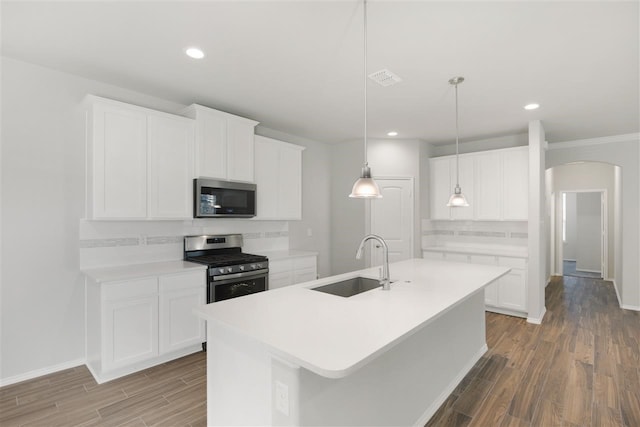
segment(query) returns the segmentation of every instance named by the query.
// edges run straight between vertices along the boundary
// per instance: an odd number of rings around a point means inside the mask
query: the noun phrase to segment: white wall
[[[349,198],[353,185],[358,178],[363,164],[364,156],[363,142],[360,140],[331,145],[331,201],[330,205],[331,217],[331,271],[333,275],[365,268],[365,256],[360,260],[355,260],[355,254],[359,243],[366,233],[365,220],[365,203],[371,202],[363,199]],[[376,165],[369,161],[373,175],[377,174]]]
[[[461,142],[459,144],[459,154],[515,147],[528,145],[529,141],[527,132],[523,134],[505,135],[506,136]],[[431,149],[431,157],[437,157],[455,154],[455,141],[452,143],[448,143],[445,145],[434,145]]]
[[[566,239],[563,244],[563,260],[571,260],[575,261],[577,256],[577,211],[577,193],[568,192],[566,195]]]
[[[621,201],[620,210],[622,218],[620,233],[622,237],[621,247],[615,252],[621,255],[621,274],[615,276],[616,288],[623,307],[632,309],[640,310],[640,279],[639,275],[640,255],[639,251],[640,231],[638,221],[639,215],[640,181],[639,168],[640,164],[639,139],[637,135],[624,135],[617,138],[612,137],[605,140],[582,141],[550,144],[546,159],[548,167],[556,166],[579,161],[605,162],[621,167]]]
[[[601,220],[601,193],[586,192],[586,193],[576,193],[576,212],[577,248],[576,269],[582,271],[597,272],[601,272],[601,244],[600,240]]]

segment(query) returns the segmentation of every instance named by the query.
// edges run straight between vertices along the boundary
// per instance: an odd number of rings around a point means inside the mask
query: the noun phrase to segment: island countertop
[[[376,289],[346,298],[312,290],[312,288],[358,276],[374,278],[378,277],[378,267],[352,272],[206,305],[195,309],[197,315],[211,322],[208,328],[215,328],[216,322],[226,325],[236,332],[265,344],[276,355],[326,378],[342,378],[353,372],[493,281],[509,272],[509,268],[496,266],[456,263],[425,259],[412,259],[390,264],[391,291]]]

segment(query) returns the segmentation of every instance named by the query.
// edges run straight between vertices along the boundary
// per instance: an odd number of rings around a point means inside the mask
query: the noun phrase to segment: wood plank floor
[[[487,313],[487,341],[489,349],[426,426],[529,426],[534,427],[573,426],[640,426],[640,313],[619,309],[611,282],[565,276],[554,279],[546,290],[547,311],[542,326],[527,324],[524,319]],[[0,426],[206,426],[206,362],[204,352],[192,355],[98,386],[84,366],[0,388]]]
[[[640,313],[619,308],[612,283],[601,280],[563,276],[554,278],[546,289],[546,302],[547,312],[540,326],[528,324],[523,319],[487,313],[487,342],[489,350],[478,362],[427,424],[427,427],[466,426],[526,426],[537,427],[568,426],[619,426],[640,427]]]
[[[206,426],[206,353],[199,352],[122,378],[98,385],[86,367],[81,366],[23,382],[0,388],[0,426],[124,426],[129,427],[152,426]]]

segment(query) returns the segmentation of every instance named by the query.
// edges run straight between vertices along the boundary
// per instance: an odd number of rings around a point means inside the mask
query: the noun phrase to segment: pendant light
[[[360,177],[354,184],[349,198],[382,198],[378,185],[371,176],[371,171],[368,165],[367,158],[367,0],[363,0],[364,16],[364,163]]]
[[[454,77],[449,80],[449,83],[455,87],[455,101],[456,123],[456,185],[454,191],[447,204],[448,207],[468,207],[469,205],[463,193],[459,184],[459,137],[458,114],[458,85],[464,81],[464,77]]]

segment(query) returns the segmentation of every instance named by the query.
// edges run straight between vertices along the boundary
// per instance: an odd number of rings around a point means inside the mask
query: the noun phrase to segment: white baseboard
[[[22,374],[11,377],[0,379],[0,387],[2,387],[24,381],[36,378],[42,376],[83,365],[85,364],[86,360],[84,359],[76,359],[76,360],[65,362],[60,364],[38,369]]]
[[[640,306],[622,305],[621,306],[622,310],[623,309],[635,311],[640,311]]]
[[[459,374],[458,374],[438,397],[427,409],[414,424],[416,426],[424,426],[446,400],[478,361],[488,350],[486,342],[480,349],[465,365]]]
[[[563,261],[577,262],[577,260],[575,259],[563,259]]]
[[[576,272],[580,272],[595,273],[601,274],[601,270],[597,270],[581,269],[576,268]]]
[[[546,307],[543,307],[543,310],[539,318],[527,317],[527,321],[528,323],[537,324],[541,324],[543,319],[546,312]]]

